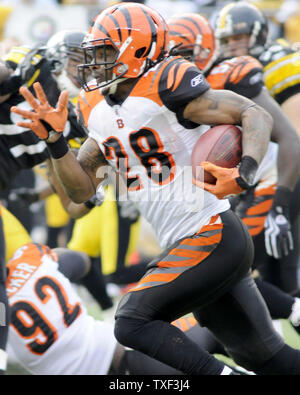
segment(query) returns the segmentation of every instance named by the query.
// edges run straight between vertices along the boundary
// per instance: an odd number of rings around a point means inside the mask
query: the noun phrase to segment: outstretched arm
[[[270,209],[265,222],[265,244],[267,253],[277,259],[288,255],[293,248],[293,240],[291,230],[289,214],[289,204],[292,191],[299,177],[300,163],[300,140],[297,132],[276,101],[272,99],[265,87],[258,96],[252,100],[264,107],[272,116],[274,120],[274,126],[272,132],[272,140],[278,143],[278,158],[277,162],[278,176],[276,191],[271,209]]]
[[[281,104],[281,107],[283,111],[290,121],[294,126],[297,131],[299,138],[300,136],[300,110],[299,112],[300,104],[300,93],[296,93]]]
[[[254,101],[261,106],[271,114],[274,120],[274,124],[271,137],[272,141],[278,142],[278,186],[286,187],[292,190],[299,177],[300,165],[300,139],[295,128],[294,127],[275,100],[269,95],[268,91],[264,88],[259,95],[252,99]]]
[[[102,182],[106,176],[107,172],[107,162],[96,141],[90,138],[87,139],[80,149],[78,158],[71,152],[63,135],[68,114],[67,103],[68,105],[68,96],[66,91],[62,92],[59,98],[58,103],[56,108],[51,107],[44,92],[42,87],[39,83],[35,83],[34,88],[38,101],[27,88],[21,87],[20,92],[33,109],[33,111],[28,111],[12,106],[11,111],[21,115],[31,121],[19,122],[18,125],[32,130],[38,136],[45,141],[50,152],[54,169],[57,177],[62,184],[67,195],[76,203],[82,203],[87,201],[95,194],[98,184]]]

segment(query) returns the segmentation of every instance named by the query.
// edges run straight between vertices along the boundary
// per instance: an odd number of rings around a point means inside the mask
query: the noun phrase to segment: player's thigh
[[[45,199],[45,213],[47,225],[50,227],[57,228],[66,226],[69,222],[70,218],[68,214],[63,207],[58,195],[54,194]]]
[[[118,236],[119,240],[118,249],[117,268],[120,269],[130,264],[130,258],[133,252],[136,250],[138,242],[140,229],[140,224],[141,222],[139,217],[134,221],[127,217],[123,218],[120,214],[120,210],[118,206]]]
[[[30,235],[18,219],[10,212],[6,208],[2,207],[2,217],[3,229],[5,244],[5,261],[8,262],[12,257],[17,249],[26,244],[31,242]]]
[[[119,224],[117,204],[112,191],[108,190],[105,200],[101,207],[102,211],[101,212],[100,240],[101,250],[101,259],[102,271],[104,275],[108,275],[113,273],[117,270],[117,266],[119,250]]]
[[[227,293],[212,304],[193,313],[201,325],[207,327],[213,334],[225,347],[229,354],[233,357],[236,362],[241,364],[245,367],[251,369],[252,363],[259,365],[270,359],[274,354],[282,348],[284,344],[282,339],[274,330],[270,315],[265,303],[254,282],[250,273],[240,281]]]
[[[94,257],[98,257],[100,253],[100,238],[101,216],[101,206],[99,207],[94,207],[88,214],[81,218],[76,220],[73,228],[71,240],[69,241],[68,246],[69,249],[85,253],[89,256]]]
[[[250,268],[253,257],[253,246],[251,238],[246,228],[234,213],[230,211],[221,214],[223,226],[221,233],[213,234],[218,230],[209,230],[200,234],[196,237],[187,238],[181,241],[160,256],[155,262],[155,266],[147,272],[137,285],[124,296],[119,305],[116,315],[118,317],[133,317],[147,320],[160,319],[167,321],[172,321],[207,304],[211,303],[226,292],[247,273]],[[189,250],[184,250],[188,244]]]

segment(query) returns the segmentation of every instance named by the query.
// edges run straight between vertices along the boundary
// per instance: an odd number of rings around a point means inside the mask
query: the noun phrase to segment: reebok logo
[[[253,85],[261,81],[262,81],[263,77],[262,73],[260,72],[257,73],[250,78],[249,81],[250,84]]]
[[[200,84],[203,80],[203,76],[204,75],[200,74],[198,75],[191,80],[191,86],[194,87]]]

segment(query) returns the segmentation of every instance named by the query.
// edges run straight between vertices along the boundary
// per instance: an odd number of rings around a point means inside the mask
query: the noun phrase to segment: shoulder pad
[[[225,60],[218,64],[212,69],[207,77],[207,80],[210,84],[213,89],[225,89],[227,83],[233,84],[237,84],[249,74],[255,70],[256,72],[260,70],[262,71],[262,66],[260,62],[254,58],[250,56],[241,56],[226,60]]]
[[[138,82],[134,87],[129,96],[136,96],[147,97],[156,102],[157,104],[162,105],[162,102],[159,93],[163,81],[166,81],[167,85],[167,78],[168,72],[164,72],[171,69],[171,67],[179,62],[181,62],[184,60],[179,56],[175,57],[169,57],[160,62],[156,65],[151,68],[145,73],[141,77]]]

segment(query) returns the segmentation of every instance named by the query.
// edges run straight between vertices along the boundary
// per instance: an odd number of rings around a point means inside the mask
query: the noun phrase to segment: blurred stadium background
[[[45,43],[51,35],[62,29],[88,29],[89,24],[95,15],[108,6],[118,2],[113,0],[0,0],[0,31],[1,49],[2,53],[7,51],[10,46],[16,43],[25,44],[32,44]],[[300,8],[298,0],[263,0],[259,1],[248,1],[255,4],[265,12],[270,20],[272,25],[272,36],[284,36],[292,42],[300,42]],[[164,17],[168,18],[171,14],[183,12],[200,12],[212,18],[218,8],[230,1],[210,0],[146,0],[146,4],[158,10]]]
[[[105,0],[0,0],[0,56],[5,55],[13,45],[38,45],[46,43],[51,36],[62,29],[73,29],[88,30],[89,25],[95,15],[108,6],[118,2]],[[264,11],[270,21],[272,38],[282,37],[294,44],[296,48],[300,49],[300,0],[260,0],[251,2]],[[199,12],[212,19],[218,9],[230,1],[192,0],[146,0],[145,4],[155,8],[166,18],[176,13],[187,12]],[[148,257],[156,255],[161,251],[148,224],[143,221],[140,237],[139,252]],[[45,222],[43,201],[32,205],[32,211],[35,215],[35,226],[31,236],[38,242],[45,242],[45,232],[43,228]],[[287,321],[282,321],[283,334],[288,344],[300,349],[300,342],[299,337]],[[109,317],[103,315],[96,303],[83,294],[83,298],[87,303],[89,312],[97,318],[113,319],[113,314]],[[8,374],[27,374],[23,370],[9,364]],[[116,301],[121,296],[117,292]]]

